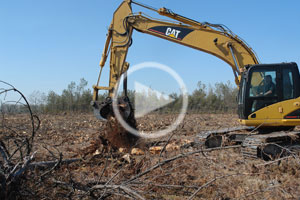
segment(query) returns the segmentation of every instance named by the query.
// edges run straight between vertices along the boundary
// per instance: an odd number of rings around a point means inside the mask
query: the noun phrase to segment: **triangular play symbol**
[[[149,87],[135,81],[134,85],[135,93],[134,97],[135,117],[141,117],[168,104],[174,101],[174,99],[169,97],[169,96],[162,93],[156,90],[154,90]]]

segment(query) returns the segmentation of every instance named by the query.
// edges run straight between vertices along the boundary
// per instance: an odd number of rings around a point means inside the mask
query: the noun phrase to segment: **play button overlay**
[[[165,136],[175,130],[178,125],[182,122],[185,116],[188,104],[188,93],[185,85],[183,81],[179,75],[171,68],[165,65],[155,62],[146,62],[136,65],[130,67],[126,74],[123,75],[114,89],[114,97],[112,103],[113,110],[116,118],[119,122],[126,130],[139,137],[150,138],[157,138]],[[150,131],[146,132],[137,130],[131,127],[122,117],[119,111],[118,107],[117,98],[119,93],[120,85],[122,85],[122,80],[126,78],[129,80],[131,75],[140,70],[146,70],[152,69],[156,70],[155,73],[159,70],[167,74],[175,80],[178,86],[178,89],[180,92],[178,101],[181,102],[181,108],[176,120],[172,121],[174,122],[166,128],[162,130]],[[135,117],[138,118],[142,117],[156,110],[164,107],[170,104],[176,100],[163,93],[159,91],[159,88],[153,89],[145,85],[139,81],[134,81],[134,101]],[[165,84],[162,79],[160,84]]]
[[[167,105],[175,101],[176,100],[172,98],[167,95],[164,94],[145,85],[135,81],[134,84],[134,89],[135,93],[134,98],[134,109],[135,107],[134,113],[136,118],[142,117],[160,108],[162,108]],[[157,97],[154,99],[149,97]]]

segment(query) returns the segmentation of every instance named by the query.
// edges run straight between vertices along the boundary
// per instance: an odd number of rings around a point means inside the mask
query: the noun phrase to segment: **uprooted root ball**
[[[140,137],[137,136],[127,131],[118,121],[115,117],[109,115],[106,126],[105,137],[110,143],[113,147],[118,148],[122,147],[125,148],[131,148],[135,146],[140,138]],[[133,128],[136,129],[136,121],[134,117],[131,117],[126,120],[127,124]]]

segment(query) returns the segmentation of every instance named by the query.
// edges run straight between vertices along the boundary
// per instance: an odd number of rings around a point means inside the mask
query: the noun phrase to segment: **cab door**
[[[253,66],[249,71],[249,77],[247,85],[245,109],[247,114],[249,115],[254,112],[267,106],[278,102],[280,101],[281,91],[280,92],[281,85],[279,68],[275,66]]]

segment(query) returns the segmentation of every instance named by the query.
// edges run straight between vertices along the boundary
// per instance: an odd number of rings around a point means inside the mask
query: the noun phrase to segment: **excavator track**
[[[197,135],[197,139],[202,143],[208,148],[212,148],[216,147],[225,146],[232,142],[238,143],[242,143],[244,139],[249,133],[250,131],[254,130],[254,127],[241,126],[237,126],[239,127],[225,128],[217,130],[205,131],[201,132]]]
[[[242,144],[242,152],[243,156],[248,157],[252,157],[256,158],[257,157],[262,158],[265,160],[271,160],[293,153],[293,152],[295,145],[300,144],[300,132],[298,131],[292,131],[288,132],[284,131],[277,131],[279,132],[274,132],[266,134],[261,134],[253,135],[246,137]]]
[[[242,155],[245,157],[257,158],[257,147],[263,145],[263,141],[261,139],[254,137],[248,136],[250,137],[246,137],[242,144],[243,149],[241,151]]]
[[[199,142],[207,148],[212,148],[225,146],[237,144],[241,144],[242,147],[241,152],[244,157],[249,158],[261,158],[265,160],[273,160],[277,158],[289,155],[296,152],[300,152],[300,131],[279,131],[268,133],[262,134],[257,130],[253,127],[237,126],[239,127],[226,128],[217,130],[205,131],[198,134],[197,136],[198,144]]]

